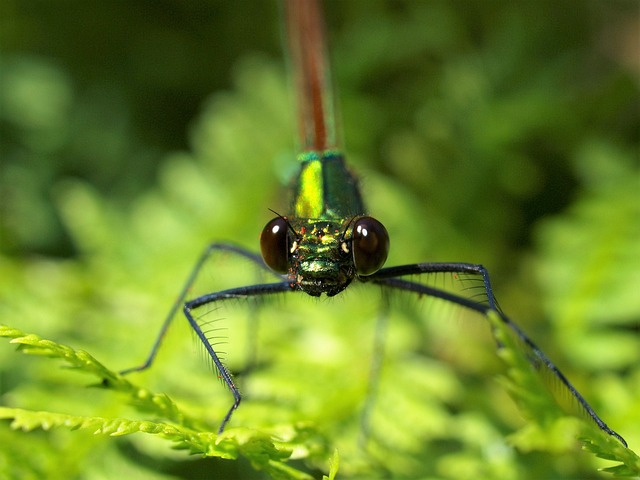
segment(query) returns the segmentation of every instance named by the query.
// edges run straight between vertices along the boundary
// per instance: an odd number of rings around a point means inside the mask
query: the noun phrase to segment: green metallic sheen
[[[331,151],[317,152],[311,151],[300,154],[298,158],[301,162],[301,170],[295,185],[292,209],[296,218],[300,218],[323,220],[332,220],[348,218],[364,214],[364,207],[358,188],[357,180],[346,167],[343,157],[338,151]]]
[[[293,286],[313,296],[318,296],[324,293],[329,296],[336,295],[346,288],[357,274],[350,249],[350,239],[352,234],[351,219],[347,218],[330,222],[305,219],[291,219],[290,224],[299,235],[292,245],[289,258],[289,279]]]

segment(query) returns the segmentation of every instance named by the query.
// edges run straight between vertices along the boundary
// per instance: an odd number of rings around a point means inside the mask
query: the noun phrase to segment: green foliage
[[[484,320],[420,299],[393,298],[375,402],[368,413],[370,435],[362,439],[361,416],[372,396],[367,390],[379,291],[355,286],[335,299],[279,298],[258,307],[238,301],[226,311],[228,366],[237,373],[246,368],[252,330],[257,348],[257,368],[238,378],[245,397],[222,439],[213,435],[232,399],[199,360],[183,318],[176,318],[152,369],[123,378],[114,373],[144,359],[193,262],[210,240],[232,240],[253,250],[272,209],[285,212],[289,200],[280,193],[293,172],[293,123],[282,63],[245,50],[268,52],[280,59],[276,9],[259,0],[239,10],[233,2],[166,2],[166,8],[146,12],[133,2],[40,3],[10,2],[2,17],[0,71],[0,321],[55,342],[4,330],[27,353],[53,355],[96,381],[54,367],[60,360],[18,356],[7,343],[0,344],[0,403],[3,415],[36,430],[26,433],[0,421],[0,477],[13,479],[186,478],[265,478],[265,474],[345,478],[531,479],[544,478],[604,478],[637,472],[637,457],[613,440],[560,413],[508,348],[509,381],[494,381],[501,369]],[[456,2],[390,2],[370,0],[364,10],[360,2],[328,2],[331,47],[342,106],[348,158],[361,179],[369,211],[386,224],[392,238],[389,265],[427,261],[471,261],[487,265],[501,305],[563,371],[606,422],[636,448],[640,441],[640,341],[637,334],[640,247],[637,152],[639,121],[637,73],[623,54],[634,2]],[[218,258],[204,288],[215,289],[218,275],[235,284],[256,279],[228,258]],[[155,431],[157,435],[110,435],[117,432]],[[503,388],[504,382],[523,410],[516,409]],[[596,456],[579,450],[578,435]]]
[[[144,413],[171,422],[170,424],[158,422],[132,420],[120,418],[87,417],[49,412],[38,412],[20,409],[0,407],[0,418],[12,420],[10,427],[28,432],[37,428],[48,430],[55,427],[64,427],[72,430],[87,429],[96,434],[119,436],[140,432],[161,437],[175,443],[174,448],[186,450],[190,453],[235,460],[241,455],[245,456],[255,469],[265,471],[274,479],[306,479],[312,477],[284,464],[294,449],[309,450],[304,441],[310,432],[291,427],[293,435],[285,441],[278,441],[276,445],[269,434],[242,428],[230,429],[220,436],[207,432],[204,427],[180,412],[176,404],[165,395],[155,394],[134,385],[118,374],[108,369],[84,351],[76,351],[69,347],[0,325],[0,336],[12,338],[11,343],[18,345],[22,353],[63,359],[72,369],[97,376],[104,388],[123,393],[128,402]],[[337,467],[337,453],[334,457],[333,478]]]
[[[323,480],[335,480],[338,471],[339,465],[339,455],[338,450],[335,450],[334,454],[331,461],[330,466],[329,476],[323,476]]]
[[[138,387],[103,365],[87,353],[8,327],[0,325],[0,336],[10,338],[22,353],[63,359],[71,369],[98,377],[103,388],[120,392],[129,403],[145,414],[170,421],[168,423],[112,418],[78,416],[44,411],[39,412],[21,409],[0,407],[0,419],[12,419],[11,428],[28,432],[38,428],[46,430],[56,427],[62,427],[73,430],[86,429],[96,434],[115,436],[144,433],[161,437],[174,443],[174,448],[188,451],[192,454],[235,460],[241,455],[246,457],[254,468],[266,472],[274,479],[297,479],[314,478],[284,463],[294,451],[318,454],[316,433],[306,428],[298,429],[292,424],[288,440],[274,442],[272,434],[243,428],[230,429],[221,435],[208,432],[204,426],[182,414],[176,404],[165,395],[154,394]],[[509,366],[509,381],[504,383],[532,422],[513,438],[514,443],[525,450],[550,446],[548,432],[553,432],[552,438],[563,439],[579,434],[588,449],[598,457],[623,463],[604,469],[618,476],[640,476],[640,457],[614,439],[593,426],[582,422],[568,422],[517,346],[513,337],[498,316],[490,313],[488,318],[493,327],[496,338],[501,344],[500,355]],[[329,480],[336,477],[339,462],[337,449],[330,464]]]

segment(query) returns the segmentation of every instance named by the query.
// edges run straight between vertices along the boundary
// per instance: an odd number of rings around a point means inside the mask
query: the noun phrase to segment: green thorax
[[[301,153],[298,158],[301,162],[301,170],[294,187],[294,195],[292,203],[292,209],[293,217],[299,219],[332,220],[349,219],[364,213],[364,208],[356,179],[346,167],[342,156],[338,151],[329,150],[321,152],[312,151]]]

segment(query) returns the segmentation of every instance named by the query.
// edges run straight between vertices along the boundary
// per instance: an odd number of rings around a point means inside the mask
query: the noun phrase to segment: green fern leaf
[[[96,376],[101,380],[98,386],[121,392],[128,396],[130,403],[142,412],[149,413],[187,427],[198,428],[198,422],[185,416],[171,399],[163,394],[156,394],[135,385],[119,374],[110,370],[88,353],[81,350],[77,351],[68,346],[45,340],[34,334],[26,334],[16,329],[2,325],[0,325],[0,337],[12,338],[10,343],[17,344],[20,352],[31,355],[41,355],[64,360],[69,367],[78,371]]]
[[[245,456],[256,470],[262,470],[270,474],[275,479],[308,479],[313,478],[283,463],[290,457],[292,449],[275,445],[267,435],[246,429],[231,429],[220,436],[206,432],[197,432],[185,427],[147,421],[135,421],[119,418],[87,417],[48,412],[38,412],[20,409],[0,407],[0,419],[11,419],[11,428],[31,431],[39,428],[47,430],[57,427],[64,427],[72,430],[83,429],[89,430],[98,435],[121,436],[136,433],[144,433],[159,436],[175,443],[176,448],[189,450],[193,454],[230,459],[236,459],[240,455]]]

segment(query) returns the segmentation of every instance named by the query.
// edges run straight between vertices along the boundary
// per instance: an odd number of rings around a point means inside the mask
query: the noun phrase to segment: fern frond
[[[229,459],[236,459],[240,456],[247,458],[255,469],[264,471],[275,479],[287,479],[306,480],[313,477],[286,464],[294,449],[300,457],[312,451],[305,442],[310,433],[308,427],[300,426],[287,428],[286,436],[279,432],[287,440],[275,440],[270,434],[242,428],[229,429],[220,435],[210,432],[202,425],[186,416],[170,398],[163,394],[156,394],[135,385],[103,365],[88,353],[9,327],[0,325],[0,337],[12,338],[11,343],[18,344],[18,350],[23,353],[62,359],[73,369],[96,376],[101,379],[100,386],[123,393],[137,409],[167,420],[172,423],[133,420],[122,418],[109,418],[97,416],[80,416],[44,411],[34,411],[16,408],[0,407],[0,419],[11,419],[11,428],[26,431],[40,429],[47,430],[57,427],[88,430],[97,435],[121,436],[136,433],[144,433],[157,436],[173,442],[174,448],[187,450],[192,454]],[[331,470],[337,471],[337,464]]]
[[[120,418],[88,417],[71,415],[42,411],[34,411],[12,408],[0,407],[0,419],[10,419],[12,428],[27,431],[38,429],[48,430],[56,427],[89,430],[98,435],[121,436],[136,433],[144,433],[158,436],[174,443],[174,448],[188,450],[192,454],[229,459],[236,459],[240,456],[246,457],[255,469],[264,471],[275,479],[307,480],[314,478],[284,463],[291,455],[293,449],[291,445],[283,444],[276,445],[266,434],[242,428],[231,429],[220,436],[213,433],[195,431],[187,427],[147,421],[137,421]]]
[[[584,445],[584,449],[591,452],[599,458],[623,463],[602,469],[603,471],[611,473],[617,477],[640,477],[640,457],[630,449],[623,446],[616,440],[587,424],[585,427],[585,432],[580,438]]]
[[[169,397],[164,394],[153,393],[146,389],[136,386],[121,375],[107,368],[86,351],[74,349],[68,346],[44,339],[34,334],[27,334],[14,328],[0,325],[0,337],[12,338],[10,343],[18,345],[18,351],[31,355],[40,355],[63,360],[68,364],[68,368],[96,376],[100,379],[100,383],[95,386],[120,392],[127,396],[129,403],[142,412],[160,417],[182,426],[193,428],[205,428],[194,419],[187,417]]]

